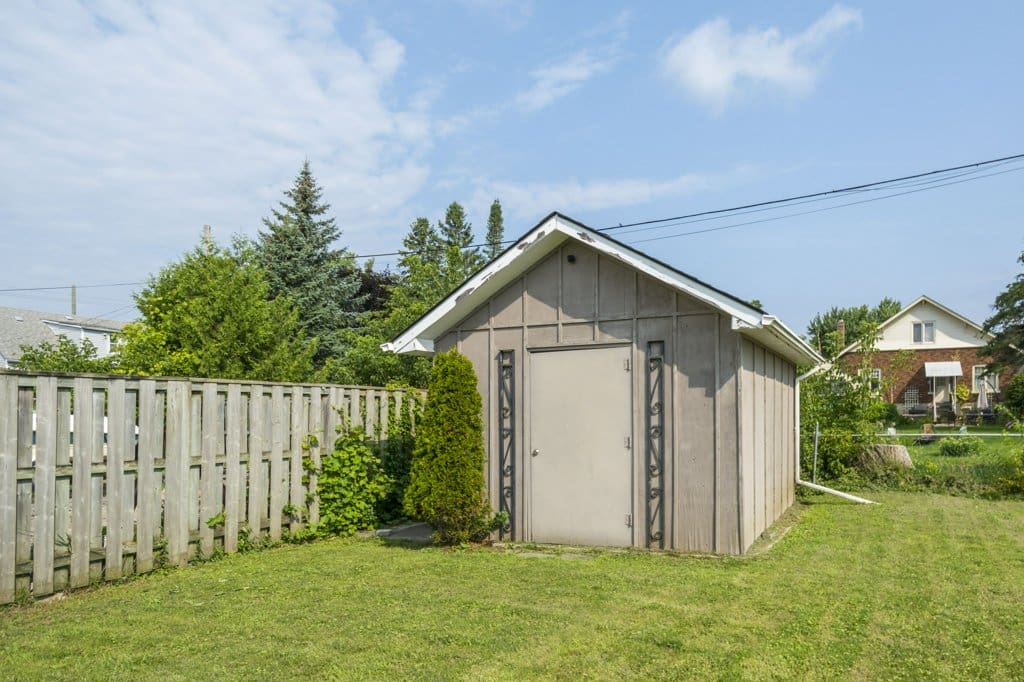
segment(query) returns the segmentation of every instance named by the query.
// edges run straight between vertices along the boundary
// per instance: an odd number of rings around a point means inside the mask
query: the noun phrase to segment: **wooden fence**
[[[0,604],[151,570],[160,565],[182,565],[198,554],[209,556],[216,549],[234,553],[245,539],[262,536],[280,540],[283,528],[298,530],[305,521],[317,523],[316,475],[304,477],[303,456],[316,466],[337,428],[344,420],[360,425],[381,443],[388,438],[389,417],[410,407],[410,393],[367,387],[0,373]]]

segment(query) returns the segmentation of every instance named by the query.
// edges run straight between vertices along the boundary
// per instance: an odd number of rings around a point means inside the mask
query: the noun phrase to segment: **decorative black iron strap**
[[[647,546],[651,548],[664,548],[664,514],[663,510],[664,482],[664,341],[650,341],[647,350],[646,403],[646,427],[647,431],[646,456],[647,496],[646,496]]]
[[[499,351],[498,364],[500,378],[498,399],[499,419],[499,450],[500,490],[499,511],[507,513],[508,522],[499,530],[500,539],[515,539],[515,434],[515,386],[514,351]]]

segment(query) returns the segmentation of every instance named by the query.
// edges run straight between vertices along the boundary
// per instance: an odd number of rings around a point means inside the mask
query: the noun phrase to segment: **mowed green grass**
[[[356,679],[689,678],[1018,679],[1024,669],[1024,502],[987,500],[920,493],[871,493],[882,504],[863,507],[822,495],[801,503],[784,521],[791,528],[774,546],[746,559],[606,551],[556,553],[532,551],[413,549],[385,545],[376,540],[335,540],[252,553],[74,594],[63,600],[0,611],[0,677],[7,679]]]

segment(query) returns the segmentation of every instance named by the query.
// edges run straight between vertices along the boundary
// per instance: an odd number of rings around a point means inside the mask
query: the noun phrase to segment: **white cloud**
[[[675,83],[692,96],[720,112],[748,89],[766,87],[793,96],[805,95],[812,90],[826,60],[828,46],[845,30],[860,26],[862,18],[859,10],[836,4],[803,32],[785,37],[776,27],[759,30],[751,28],[744,32],[734,32],[726,19],[718,18],[703,24],[690,33],[669,41],[661,55],[661,69]]]
[[[221,240],[238,231],[253,233],[308,156],[348,240],[362,233],[376,243],[376,227],[405,224],[404,202],[423,187],[430,172],[426,158],[434,137],[429,91],[402,103],[390,93],[406,59],[402,43],[372,26],[353,44],[339,38],[336,30],[346,19],[330,2],[246,3],[243,9],[223,3],[68,3],[36,5],[0,2],[0,126],[0,224],[4,224],[4,280],[16,282],[63,281],[84,255],[104,268],[83,275],[101,281],[149,273],[195,243],[203,223],[210,223]]]
[[[612,55],[597,55],[585,48],[561,61],[547,65],[532,71],[533,85],[527,90],[517,96],[516,101],[520,108],[527,112],[533,112],[544,108],[556,100],[576,90],[593,77],[610,69],[617,59]]]

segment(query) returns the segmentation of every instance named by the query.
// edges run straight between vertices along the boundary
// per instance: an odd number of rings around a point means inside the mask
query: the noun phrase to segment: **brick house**
[[[936,420],[951,419],[959,413],[975,411],[984,384],[986,402],[991,406],[1001,400],[1001,392],[1014,373],[1006,369],[998,375],[986,373],[986,366],[990,359],[979,352],[991,337],[978,324],[930,298],[923,295],[880,325],[876,351],[872,363],[872,379],[884,387],[885,399],[896,404],[902,414],[931,416]],[[850,365],[858,364],[862,358],[857,342],[843,349],[836,357]],[[962,405],[956,396],[956,387],[962,384],[969,386],[972,394]]]

